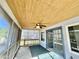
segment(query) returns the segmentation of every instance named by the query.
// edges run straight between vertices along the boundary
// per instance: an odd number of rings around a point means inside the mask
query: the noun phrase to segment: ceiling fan
[[[45,24],[49,24],[44,22],[46,21],[42,20],[40,20],[38,21],[32,22],[33,25],[34,23],[34,28],[39,29],[41,29],[48,26]]]
[[[36,23],[35,26],[36,29],[43,29],[41,28],[45,27],[47,26],[41,23]]]

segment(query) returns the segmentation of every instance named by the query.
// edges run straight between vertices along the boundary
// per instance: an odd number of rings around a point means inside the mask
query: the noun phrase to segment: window
[[[71,48],[72,51],[79,52],[79,25],[74,25],[76,26],[72,26],[68,27],[69,35]]]
[[[41,41],[44,41],[44,32],[41,32]]]

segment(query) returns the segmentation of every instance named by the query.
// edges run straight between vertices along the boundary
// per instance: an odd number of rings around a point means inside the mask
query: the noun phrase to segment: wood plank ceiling
[[[51,26],[62,21],[67,20],[67,19],[72,17],[79,16],[79,0],[7,0],[7,2],[15,16],[20,24],[22,28],[33,28],[35,24],[32,23],[36,23],[41,22],[43,23],[46,23],[46,26]]]

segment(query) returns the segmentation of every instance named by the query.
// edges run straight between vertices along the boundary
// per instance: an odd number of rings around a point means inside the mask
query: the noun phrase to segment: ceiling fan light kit
[[[34,28],[39,29],[40,29],[40,26],[37,26]]]

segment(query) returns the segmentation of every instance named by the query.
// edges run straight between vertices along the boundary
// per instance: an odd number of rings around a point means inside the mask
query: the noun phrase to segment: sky
[[[0,28],[8,28],[9,26],[9,24],[6,19],[1,16],[0,17]]]

